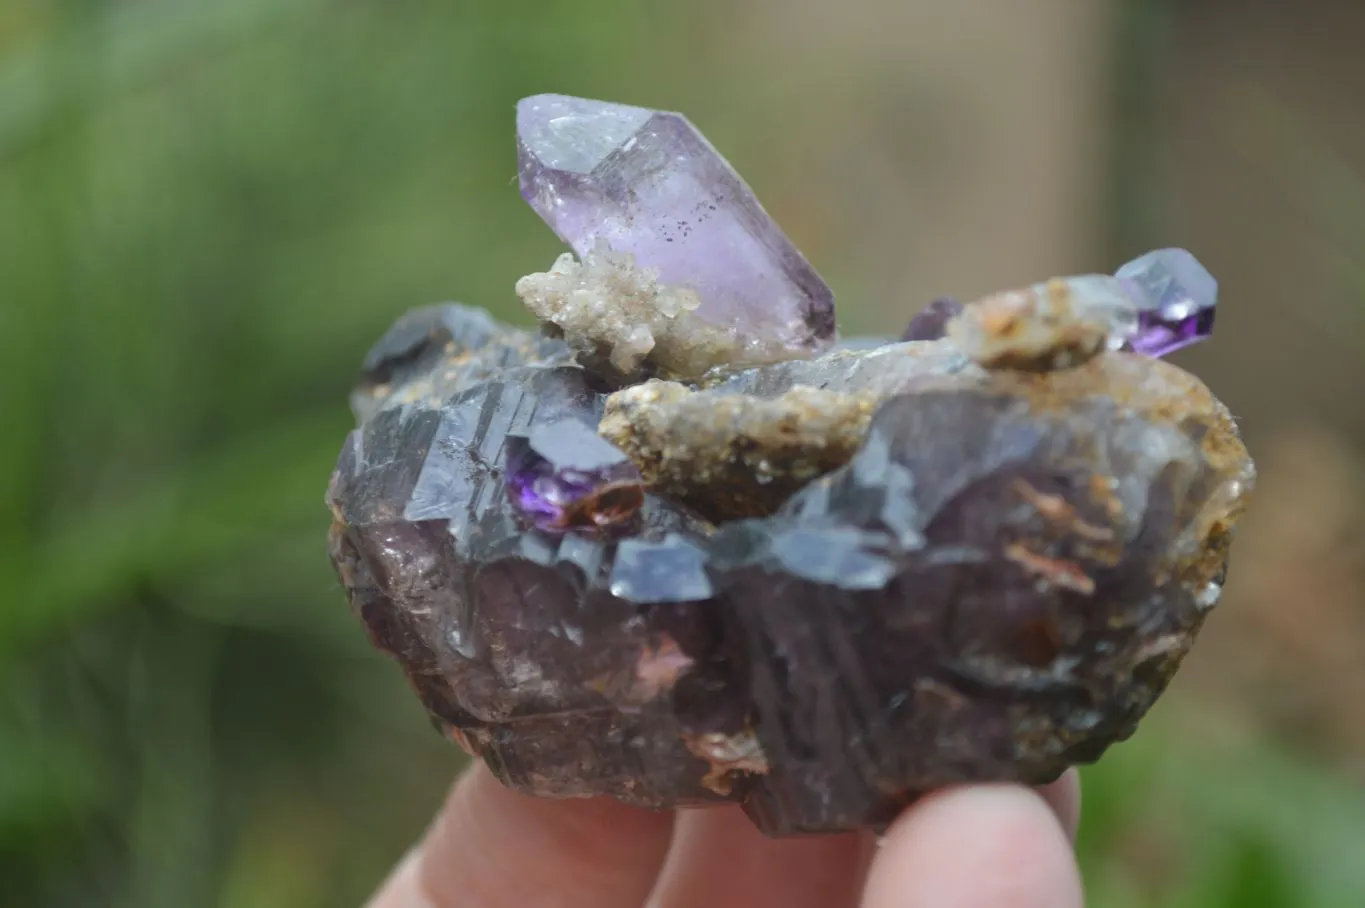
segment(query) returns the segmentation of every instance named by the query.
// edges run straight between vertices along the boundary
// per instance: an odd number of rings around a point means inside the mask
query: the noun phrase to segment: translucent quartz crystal
[[[1130,349],[1149,355],[1162,356],[1210,337],[1213,330],[1218,287],[1216,279],[1189,251],[1179,248],[1166,248],[1150,252],[1125,264],[1115,273],[1139,304],[1138,328],[1129,340]]]
[[[770,217],[735,170],[686,118],[680,114],[557,95],[538,95],[521,100],[516,111],[520,188],[525,200],[581,258],[604,249],[633,256],[635,266],[656,273],[661,284],[693,291],[701,300],[695,315],[738,334],[740,360],[746,338],[766,352],[776,348],[791,356],[823,349],[836,333],[832,291]]]

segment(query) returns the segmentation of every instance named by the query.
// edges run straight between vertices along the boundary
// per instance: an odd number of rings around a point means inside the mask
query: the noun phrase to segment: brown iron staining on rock
[[[812,360],[762,366],[695,386],[657,380],[625,388],[608,397],[599,433],[628,454],[657,493],[681,501],[712,521],[771,515],[795,490],[847,463],[864,439],[871,416],[883,402],[898,395],[938,389],[987,390],[1018,397],[1032,410],[1067,407],[1088,396],[1121,395],[1165,407],[1178,406],[1162,384],[1187,381],[1202,388],[1198,380],[1146,357],[1108,352],[1135,312],[1110,278],[1094,276],[1054,280],[1025,289],[992,295],[970,305],[949,324],[948,340],[887,346],[865,354],[841,349]],[[1213,399],[1204,388],[1197,396],[1204,403]],[[1158,374],[1153,379],[1136,371],[1150,368]]]
[[[628,527],[635,522],[645,503],[645,488],[642,483],[633,481],[619,481],[604,485],[592,494],[566,508],[561,519],[555,523],[554,528],[562,530],[579,529],[617,531]]]
[[[1060,589],[1068,590],[1088,596],[1095,592],[1095,582],[1081,567],[1073,562],[1040,554],[1030,549],[1020,542],[1006,544],[1004,551],[1006,558],[1018,565],[1041,582]]]
[[[898,395],[945,391],[1007,395],[1038,416],[1065,412],[1087,399],[1109,399],[1162,423],[1200,427],[1206,449],[1225,464],[1246,455],[1229,414],[1198,378],[1161,360],[1124,352],[1103,352],[1063,370],[1037,371],[957,365],[948,357],[924,356],[919,350],[890,360],[885,375],[861,388],[822,388],[797,384],[782,391],[783,382],[764,383],[764,373],[791,370],[790,363],[750,370],[760,394],[725,384],[698,390],[676,382],[651,381],[609,395],[598,432],[630,456],[653,491],[686,504],[711,521],[771,515],[795,490],[847,463],[864,439],[872,416],[883,402]],[[1110,531],[1096,521],[1080,520],[1063,499],[1040,497],[1036,490],[1020,487],[1020,495],[1051,520],[1098,549],[1115,544]],[[1113,477],[1095,474],[1093,491],[1108,508],[1120,507],[1111,487]],[[1053,340],[1062,344],[1074,335],[1064,330]]]
[[[653,381],[616,392],[610,396],[598,431],[628,455],[655,491],[685,504],[712,521],[770,514],[798,488],[846,463],[862,441],[877,401],[873,396],[797,386],[770,398],[712,390],[695,391],[679,383]]]
[[[1020,479],[1014,483],[1014,487],[1020,496],[1045,518],[1081,538],[1096,543],[1112,543],[1116,537],[1112,528],[1088,523],[1080,518],[1075,508],[1062,496],[1042,493],[1026,480]],[[1098,473],[1092,476],[1092,489],[1107,489],[1107,485]],[[1109,517],[1114,518],[1119,516],[1111,511]]]
[[[1044,371],[1071,368],[1104,350],[1118,326],[1115,321],[1132,305],[1120,296],[1109,297],[1109,278],[1088,278],[1054,279],[1028,288],[993,294],[969,305],[947,324],[947,336],[975,361],[985,367]]]
[[[664,634],[659,640],[641,644],[638,657],[629,669],[614,673],[608,673],[589,679],[585,686],[609,700],[627,707],[639,707],[670,695],[682,676],[695,667],[695,660],[686,654],[674,639]]]
[[[1026,479],[1016,478],[1011,487],[1023,506],[1032,509],[1041,520],[1030,538],[1009,541],[1003,546],[1002,555],[1034,578],[1041,587],[1070,591],[1088,597],[1095,593],[1096,583],[1091,571],[1081,564],[1112,566],[1118,563],[1123,554],[1123,541],[1114,527],[1122,525],[1124,516],[1122,505],[1112,494],[1104,476],[1093,472],[1082,488],[1070,492],[1088,511],[1083,515],[1078,504],[1055,492],[1044,492]]]
[[[459,747],[471,758],[478,759],[481,754],[473,739],[466,731],[456,726],[447,724],[442,726],[442,731],[446,738]]]
[[[720,795],[727,796],[733,795],[737,778],[743,775],[762,775],[767,773],[770,767],[754,731],[747,729],[731,736],[720,732],[710,732],[686,735],[685,742],[690,751],[705,761],[711,767],[700,784]]]
[[[671,637],[665,637],[655,645],[646,644],[642,646],[640,657],[635,666],[635,678],[637,694],[644,700],[654,699],[664,693],[672,691],[680,677],[694,666],[695,661],[685,653]]]

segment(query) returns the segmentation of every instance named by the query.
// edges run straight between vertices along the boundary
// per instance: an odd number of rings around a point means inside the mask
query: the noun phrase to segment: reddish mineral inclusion
[[[731,328],[741,340],[751,338],[790,349],[795,356],[825,348],[835,333],[834,294],[765,210],[737,172],[689,121],[681,114],[558,95],[538,95],[519,101],[516,117],[520,188],[525,200],[581,259],[604,244],[614,252],[632,254],[637,265],[656,271],[662,284],[695,290],[701,302],[696,314],[710,322]]]
[[[629,523],[645,502],[640,473],[624,454],[579,421],[567,420],[536,428],[528,437],[508,437],[509,449],[507,483],[509,497],[515,509],[536,528],[545,532],[562,532],[575,529],[608,529]]]

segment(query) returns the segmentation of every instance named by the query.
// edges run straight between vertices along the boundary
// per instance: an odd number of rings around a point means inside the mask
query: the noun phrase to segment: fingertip
[[[819,908],[851,905],[860,891],[867,864],[867,836],[858,833],[778,839],[764,837],[737,805],[687,811],[679,815],[672,849],[649,908],[748,908],[759,905],[780,905],[786,908]]]
[[[412,849],[393,872],[365,908],[435,908],[427,895],[422,878],[422,857],[420,849]]]
[[[1038,787],[1038,792],[1053,810],[1070,840],[1075,842],[1080,823],[1082,800],[1082,792],[1078,769],[1070,768],[1057,781]]]
[[[990,908],[1001,905],[1024,908],[1080,908],[1082,900],[1081,880],[1068,836],[1052,807],[1035,791],[1016,785],[985,785],[948,789],[928,796],[910,807],[889,829],[869,874],[863,908]]]
[[[650,890],[667,851],[672,832],[671,814],[640,809],[606,798],[554,800],[533,797],[505,788],[483,765],[475,765],[457,782],[441,813],[428,832],[422,847],[419,888],[434,906],[477,905],[497,908],[535,904],[552,892],[561,906],[604,908],[638,905]]]

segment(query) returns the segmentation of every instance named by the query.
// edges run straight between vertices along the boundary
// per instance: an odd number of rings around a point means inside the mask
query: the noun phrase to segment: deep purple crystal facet
[[[1128,346],[1136,352],[1154,356],[1162,356],[1212,336],[1218,287],[1216,279],[1189,251],[1179,248],[1166,248],[1150,252],[1125,264],[1116,273],[1139,305],[1137,330],[1128,340]]]
[[[537,529],[547,532],[561,532],[577,529],[609,529],[629,522],[644,504],[644,492],[640,473],[627,456],[595,433],[590,427],[574,419],[537,426],[526,436],[509,436],[506,483],[511,504]]]
[[[605,245],[614,252],[631,254],[638,266],[656,271],[662,284],[695,290],[700,300],[697,316],[735,331],[741,339],[752,338],[799,353],[825,348],[835,335],[834,294],[777,225],[733,168],[691,123],[680,114],[557,95],[539,95],[520,100],[516,113],[521,195],[580,258]]]
[[[947,323],[963,311],[963,305],[953,298],[943,297],[934,300],[911,319],[901,338],[902,341],[928,341],[940,339],[945,336]]]

